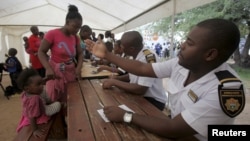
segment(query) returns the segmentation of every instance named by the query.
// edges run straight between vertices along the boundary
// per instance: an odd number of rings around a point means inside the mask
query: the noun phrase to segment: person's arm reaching
[[[103,70],[107,70],[111,72],[118,73],[119,70],[116,68],[105,65],[100,65],[98,69],[96,70],[99,72]]]
[[[152,116],[142,115],[135,113],[132,116],[132,118],[131,123],[141,127],[142,128],[150,132],[169,138],[173,138],[173,139],[189,137],[193,136],[197,132],[191,128],[185,121],[182,117],[181,114],[177,115],[174,119],[171,119],[166,116],[165,118],[160,118]],[[123,117],[126,111],[118,107],[114,106],[107,106],[109,107],[104,107],[104,113],[109,120],[113,122],[124,122]]]
[[[109,78],[111,78],[125,82],[129,82],[130,81],[129,76],[129,74],[125,74],[123,75],[117,76],[115,75],[111,77]]]
[[[81,70],[83,62],[83,54],[81,46],[80,48],[80,44],[81,43],[77,44],[76,48],[77,58],[78,56],[77,61],[76,72],[76,76],[79,80],[81,77]]]
[[[39,48],[38,52],[38,56],[40,61],[46,70],[46,77],[49,79],[54,79],[56,78],[55,74],[48,61],[47,54],[47,53],[49,49],[51,44],[46,40],[44,40],[46,39],[42,40],[41,45]]]
[[[128,92],[139,95],[144,95],[145,93],[148,89],[148,87],[138,85],[138,84],[126,82],[121,81],[114,79],[108,79],[104,81],[103,80],[103,85],[102,85],[104,89],[107,88],[112,88],[110,87],[115,86]]]
[[[88,39],[89,40],[85,40],[86,46],[87,44],[87,49],[92,52],[92,53],[98,57],[107,59],[107,60],[116,65],[120,67],[128,72],[132,73],[136,75],[154,77],[156,77],[152,67],[152,64],[147,63],[143,63],[139,61],[127,59],[117,56],[114,54],[110,52],[108,52],[106,48],[104,43],[97,41],[98,42],[94,42]]]

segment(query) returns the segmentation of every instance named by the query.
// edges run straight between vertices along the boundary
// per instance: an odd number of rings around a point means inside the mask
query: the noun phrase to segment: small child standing
[[[18,87],[16,81],[18,77],[22,70],[22,66],[20,62],[16,56],[17,52],[18,51],[14,48],[10,48],[8,51],[8,57],[5,62],[5,68],[7,72],[9,72],[10,77],[14,92],[20,93],[21,91]]]
[[[19,88],[23,90],[21,97],[22,99],[22,115],[21,119],[17,128],[17,132],[18,132],[25,126],[31,125],[33,131],[33,135],[36,137],[41,137],[45,131],[42,129],[38,129],[38,124],[48,123],[50,116],[60,111],[61,107],[61,106],[60,102],[47,103],[49,102],[48,98],[46,101],[46,94],[44,90],[45,79],[44,79],[39,75],[37,71],[33,69],[28,68],[24,70],[23,70],[19,76],[17,82]]]

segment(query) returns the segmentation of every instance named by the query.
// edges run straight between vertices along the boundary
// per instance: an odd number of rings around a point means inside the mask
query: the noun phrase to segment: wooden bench
[[[65,139],[66,137],[66,133],[67,133],[64,128],[62,124],[62,115],[59,113],[53,116],[52,116],[49,122],[45,124],[41,124],[37,126],[40,128],[42,128],[46,130],[46,131],[45,135],[40,138],[35,137],[32,133],[32,129],[31,126],[27,126],[23,127],[19,133],[18,133],[14,139],[14,141],[47,141],[49,139]]]

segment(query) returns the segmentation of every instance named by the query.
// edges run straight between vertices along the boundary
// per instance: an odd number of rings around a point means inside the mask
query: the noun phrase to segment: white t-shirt
[[[139,85],[148,87],[148,89],[144,95],[144,97],[149,97],[153,98],[158,101],[164,103],[166,103],[167,99],[164,88],[163,89],[162,79],[159,78],[145,77],[140,76],[129,73],[130,83],[135,83]],[[147,63],[145,56],[143,53],[143,50],[147,48],[143,48],[138,54],[135,60],[136,60]],[[150,51],[155,54],[156,60],[157,61],[159,60],[155,52],[154,51]]]
[[[218,85],[221,84],[214,73],[222,70],[227,70],[237,77],[239,76],[235,72],[229,65],[225,63],[201,78],[184,87],[184,83],[188,76],[189,71],[178,64],[178,57],[170,60],[159,63],[153,63],[152,66],[157,77],[161,78],[165,78],[169,77],[170,78],[167,85],[167,89],[169,94],[169,99],[171,106],[171,113],[172,119],[180,113],[184,119],[193,129],[197,131],[198,134],[194,135],[200,140],[207,140],[208,125],[223,124],[233,124],[235,119],[236,118],[231,118],[225,114],[221,108],[219,101],[218,90]],[[191,91],[195,92],[193,93],[199,97],[196,102],[191,99],[188,95]]]

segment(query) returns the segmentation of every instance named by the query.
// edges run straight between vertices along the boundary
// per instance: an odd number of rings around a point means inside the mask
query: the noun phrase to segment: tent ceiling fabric
[[[67,13],[69,4],[73,4],[77,6],[79,11],[83,17],[83,24],[86,24],[90,26],[94,29],[104,30],[111,30],[117,26],[122,24],[128,20],[163,1],[165,0],[10,0],[1,2],[0,9],[0,25],[26,25],[59,26],[63,26],[65,22],[65,18]]]
[[[112,30],[116,33],[128,30],[147,23],[161,18],[169,16],[173,14],[173,0],[7,0],[1,0],[0,9],[0,25],[19,25],[23,26],[26,25],[28,26],[33,25],[53,27],[58,26],[63,26],[65,22],[65,18],[67,13],[67,9],[69,4],[73,4],[77,6],[80,12],[83,17],[83,24],[87,24],[92,28],[96,30],[106,31],[107,30]],[[216,0],[176,0],[176,13],[180,12],[211,2]]]
[[[29,30],[30,26],[37,25],[40,31],[47,31],[50,29],[63,26],[65,22],[65,18],[68,10],[68,5],[72,4],[77,6],[83,18],[83,24],[89,25],[94,31],[101,32],[110,30],[114,33],[118,33],[126,31],[150,22],[166,17],[170,16],[174,13],[178,13],[187,10],[215,1],[216,0],[0,0],[0,61],[5,60],[4,54],[8,52],[8,48],[13,47],[18,50],[17,56],[24,65],[28,66],[28,60],[22,44],[22,36],[28,33],[31,34]]]

